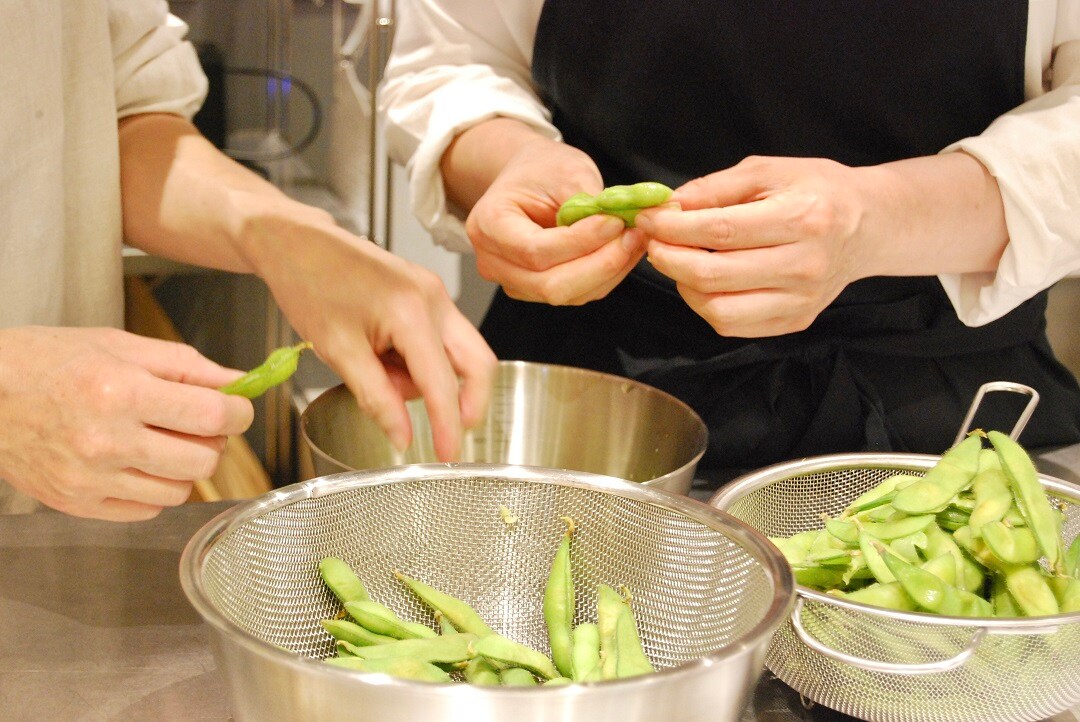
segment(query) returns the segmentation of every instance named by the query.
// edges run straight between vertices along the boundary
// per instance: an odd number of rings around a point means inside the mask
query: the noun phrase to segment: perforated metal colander
[[[776,631],[765,664],[779,678],[811,700],[861,719],[888,722],[933,722],[1042,720],[1080,703],[1080,613],[1025,619],[971,619],[887,610],[839,599],[800,585],[791,620]],[[924,474],[941,457],[910,454],[847,454],[817,457],[773,466],[740,478],[717,494],[710,502],[768,535],[786,537],[805,530],[821,528],[821,514],[837,516],[855,497],[896,473]],[[1040,479],[1056,505],[1065,512],[1064,534],[1067,544],[1080,533],[1080,487],[1044,475]]]
[[[356,720],[516,719],[737,720],[759,675],[767,641],[789,611],[794,595],[790,571],[782,556],[763,536],[723,513],[690,499],[587,473],[477,464],[409,466],[370,472],[353,472],[313,480],[230,510],[199,532],[190,542],[181,563],[182,585],[195,607],[217,631],[221,665],[229,679],[236,719],[341,719],[344,709]],[[411,620],[435,626],[431,614],[391,574],[399,569],[469,603],[499,632],[544,651],[549,650],[542,612],[543,590],[553,554],[565,528],[560,516],[571,516],[576,523],[572,552],[578,621],[595,620],[595,589],[601,583],[629,588],[646,653],[661,672],[629,680],[533,690],[477,688],[466,685],[430,685],[350,672],[319,663],[334,648],[318,621],[334,616],[341,608],[317,576],[318,560],[333,555],[350,562],[374,598]],[[517,520],[508,523],[503,507]]]

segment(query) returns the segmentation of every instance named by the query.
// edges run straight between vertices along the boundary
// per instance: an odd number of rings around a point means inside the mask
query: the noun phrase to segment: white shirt
[[[1065,276],[1080,269],[1080,0],[1030,0],[1025,65],[1025,103],[999,119],[979,136],[960,140],[942,151],[964,150],[979,159],[997,179],[1002,193],[1010,240],[996,273],[939,276],[961,320],[971,326],[992,321]],[[460,215],[448,207],[439,167],[441,156],[455,136],[471,126],[498,115],[523,120],[553,140],[561,137],[532,86],[531,71],[534,35],[544,0],[521,0],[481,4],[470,0],[400,0],[394,46],[381,88],[380,105],[386,121],[387,144],[392,157],[408,165],[413,210],[438,243],[457,251],[471,250]]]
[[[171,112],[190,118],[203,100],[207,84],[192,46],[183,40],[187,27],[169,14],[165,0],[26,0],[5,3],[0,31],[0,209],[0,328],[22,325],[122,325],[122,228],[117,121],[125,116],[147,112]]]

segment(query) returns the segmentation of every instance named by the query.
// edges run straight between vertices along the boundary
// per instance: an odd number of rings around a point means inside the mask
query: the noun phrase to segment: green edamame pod
[[[1066,574],[1075,577],[1080,578],[1080,534],[1071,543],[1063,559],[1064,570]]]
[[[619,651],[617,628],[618,620],[621,613],[621,608],[625,603],[624,599],[610,586],[602,584],[597,587],[597,624],[599,635],[602,664],[601,669],[601,678],[605,680],[617,678]]]
[[[464,633],[452,635],[444,635],[428,638],[403,639],[384,644],[351,648],[352,655],[365,659],[403,658],[407,657],[435,664],[453,664],[466,661],[474,657],[473,646],[477,639],[475,635]]]
[[[454,626],[441,611],[436,611],[434,614],[436,622],[439,626],[441,634],[457,634],[458,630]]]
[[[624,600],[620,609],[615,631],[618,654],[616,666],[616,675],[620,678],[626,678],[651,673],[655,670],[644,651],[637,628],[636,622],[629,601]]]
[[[903,611],[913,611],[917,608],[915,603],[898,582],[893,582],[885,584],[876,583],[842,595],[842,598],[875,606]]]
[[[886,551],[883,545],[878,548],[898,582],[919,607],[928,611],[951,616],[975,617],[992,615],[992,608],[987,600],[948,584],[932,573],[906,562],[896,555]]]
[[[585,622],[575,626],[572,636],[571,679],[579,682],[592,681],[600,678],[600,640],[599,629],[595,623]]]
[[[374,633],[362,626],[346,620],[329,619],[319,621],[326,631],[337,640],[344,641],[356,646],[368,646],[397,641],[394,637]]]
[[[849,517],[879,506],[890,503],[899,485],[906,486],[919,481],[921,477],[901,474],[897,474],[889,477],[854,499],[843,511],[841,518]]]
[[[1005,583],[1005,576],[998,574],[992,575],[990,586],[990,600],[996,617],[1020,617],[1024,615],[1009,592]]]
[[[499,673],[502,686],[515,687],[529,687],[538,686],[539,683],[533,673],[526,669],[519,667],[508,667]]]
[[[543,598],[543,612],[548,633],[552,657],[559,672],[566,677],[572,676],[572,634],[575,611],[575,599],[570,557],[571,538],[575,528],[573,520],[568,517],[562,517],[567,527],[558,547],[551,566]]]
[[[467,682],[479,686],[498,686],[502,684],[499,671],[490,661],[482,657],[475,657],[467,663],[464,669],[464,677]]]
[[[441,612],[454,627],[460,632],[472,633],[480,637],[494,634],[494,630],[486,624],[477,612],[469,605],[420,581],[407,576],[400,572],[395,572],[395,576],[409,587],[417,597],[435,611]]]
[[[595,202],[593,196],[581,191],[565,201],[558,210],[556,220],[558,226],[568,226],[584,218],[600,213],[601,209]]]
[[[1005,584],[1009,592],[1024,615],[1032,617],[1039,616],[1054,615],[1060,613],[1060,607],[1047,579],[1036,565],[1009,568],[1005,573]]]
[[[923,570],[930,572],[946,583],[957,586],[958,572],[958,566],[957,559],[949,554],[945,554],[928,560],[919,565]]]
[[[376,602],[369,601],[354,601],[345,603],[345,609],[356,622],[374,633],[399,639],[432,638],[438,636],[435,631],[423,625],[402,619],[386,606]]]
[[[1000,521],[996,521],[983,525],[982,530],[982,537],[991,551],[1006,564],[1024,564],[1037,561],[1040,555],[1040,549],[1035,537],[1031,530],[1025,527],[1013,528]]]
[[[859,546],[866,565],[877,582],[885,584],[891,583],[896,581],[895,577],[889,569],[881,555],[873,544],[873,537],[862,531],[859,535]]]
[[[980,452],[982,448],[981,436],[973,433],[943,454],[940,460],[927,471],[923,479],[897,492],[892,502],[895,509],[913,515],[932,513],[938,512],[946,508],[952,499],[971,484],[978,469]]]
[[[356,657],[336,657],[326,659],[325,662],[331,665],[364,672],[375,673],[383,673],[397,678],[420,681],[443,683],[452,681],[449,674],[435,665],[419,660],[408,658],[394,658],[370,660]]]
[[[1080,611],[1080,579],[1073,577],[1052,577],[1047,580],[1059,605],[1059,609],[1061,613],[1068,613]]]
[[[365,586],[352,569],[345,561],[335,557],[326,557],[320,561],[318,569],[321,577],[329,589],[342,604],[352,601],[367,601],[371,599]]]
[[[234,381],[218,389],[223,393],[243,396],[250,399],[257,398],[271,388],[288,380],[296,370],[301,352],[312,347],[311,342],[302,342],[295,345],[277,349],[270,353],[264,362]]]
[[[990,522],[1002,520],[1013,504],[1013,499],[1008,480],[1003,471],[998,468],[979,472],[971,484],[976,500],[976,504],[969,517],[969,522],[976,534],[981,534],[981,527]]]
[[[545,679],[550,679],[560,676],[553,663],[549,658],[540,652],[529,647],[497,634],[493,633],[479,639],[473,646],[475,653],[496,662],[512,667],[521,667]]]
[[[574,680],[564,677],[557,677],[552,679],[544,681],[541,686],[562,686],[572,684]]]
[[[1038,472],[1026,451],[1015,441],[1008,436],[996,431],[991,431],[986,434],[998,454],[1002,469],[1009,481],[1021,512],[1037,541],[1051,568],[1057,571],[1063,571],[1063,542],[1061,538],[1060,518],[1050,504],[1047,495],[1038,478]]]

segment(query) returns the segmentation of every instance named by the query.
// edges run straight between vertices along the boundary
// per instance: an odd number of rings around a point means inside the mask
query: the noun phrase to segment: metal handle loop
[[[1007,391],[1025,394],[1031,397],[1009,435],[1013,440],[1017,440],[1033,413],[1039,401],[1039,394],[1034,388],[1015,382],[998,381],[985,383],[980,387],[971,404],[953,445],[959,444],[969,433],[971,424],[982,400],[987,393],[995,391]]]
[[[894,663],[857,657],[831,648],[812,636],[804,627],[801,618],[804,601],[803,597],[797,597],[790,618],[796,634],[804,644],[821,654],[832,659],[864,670],[901,675],[920,675],[944,672],[957,668],[972,656],[986,634],[986,628],[979,628],[961,651],[952,657],[934,662],[915,664]]]

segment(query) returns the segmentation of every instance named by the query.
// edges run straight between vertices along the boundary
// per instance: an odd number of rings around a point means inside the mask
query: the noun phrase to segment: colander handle
[[[811,635],[804,627],[801,618],[804,601],[802,597],[797,597],[791,615],[791,622],[797,636],[804,644],[821,654],[832,659],[864,670],[902,675],[920,675],[944,672],[958,667],[963,664],[973,655],[986,633],[986,628],[979,628],[961,651],[952,657],[933,662],[914,664],[895,663],[858,657],[833,649]]]
[[[1029,396],[1029,400],[1013,428],[1009,436],[1016,441],[1033,413],[1039,401],[1039,394],[1034,388],[1020,383],[1001,381],[984,383],[979,389],[971,404],[953,445],[959,444],[967,435],[977,410],[986,394],[995,391],[1007,391],[1025,394]]]

